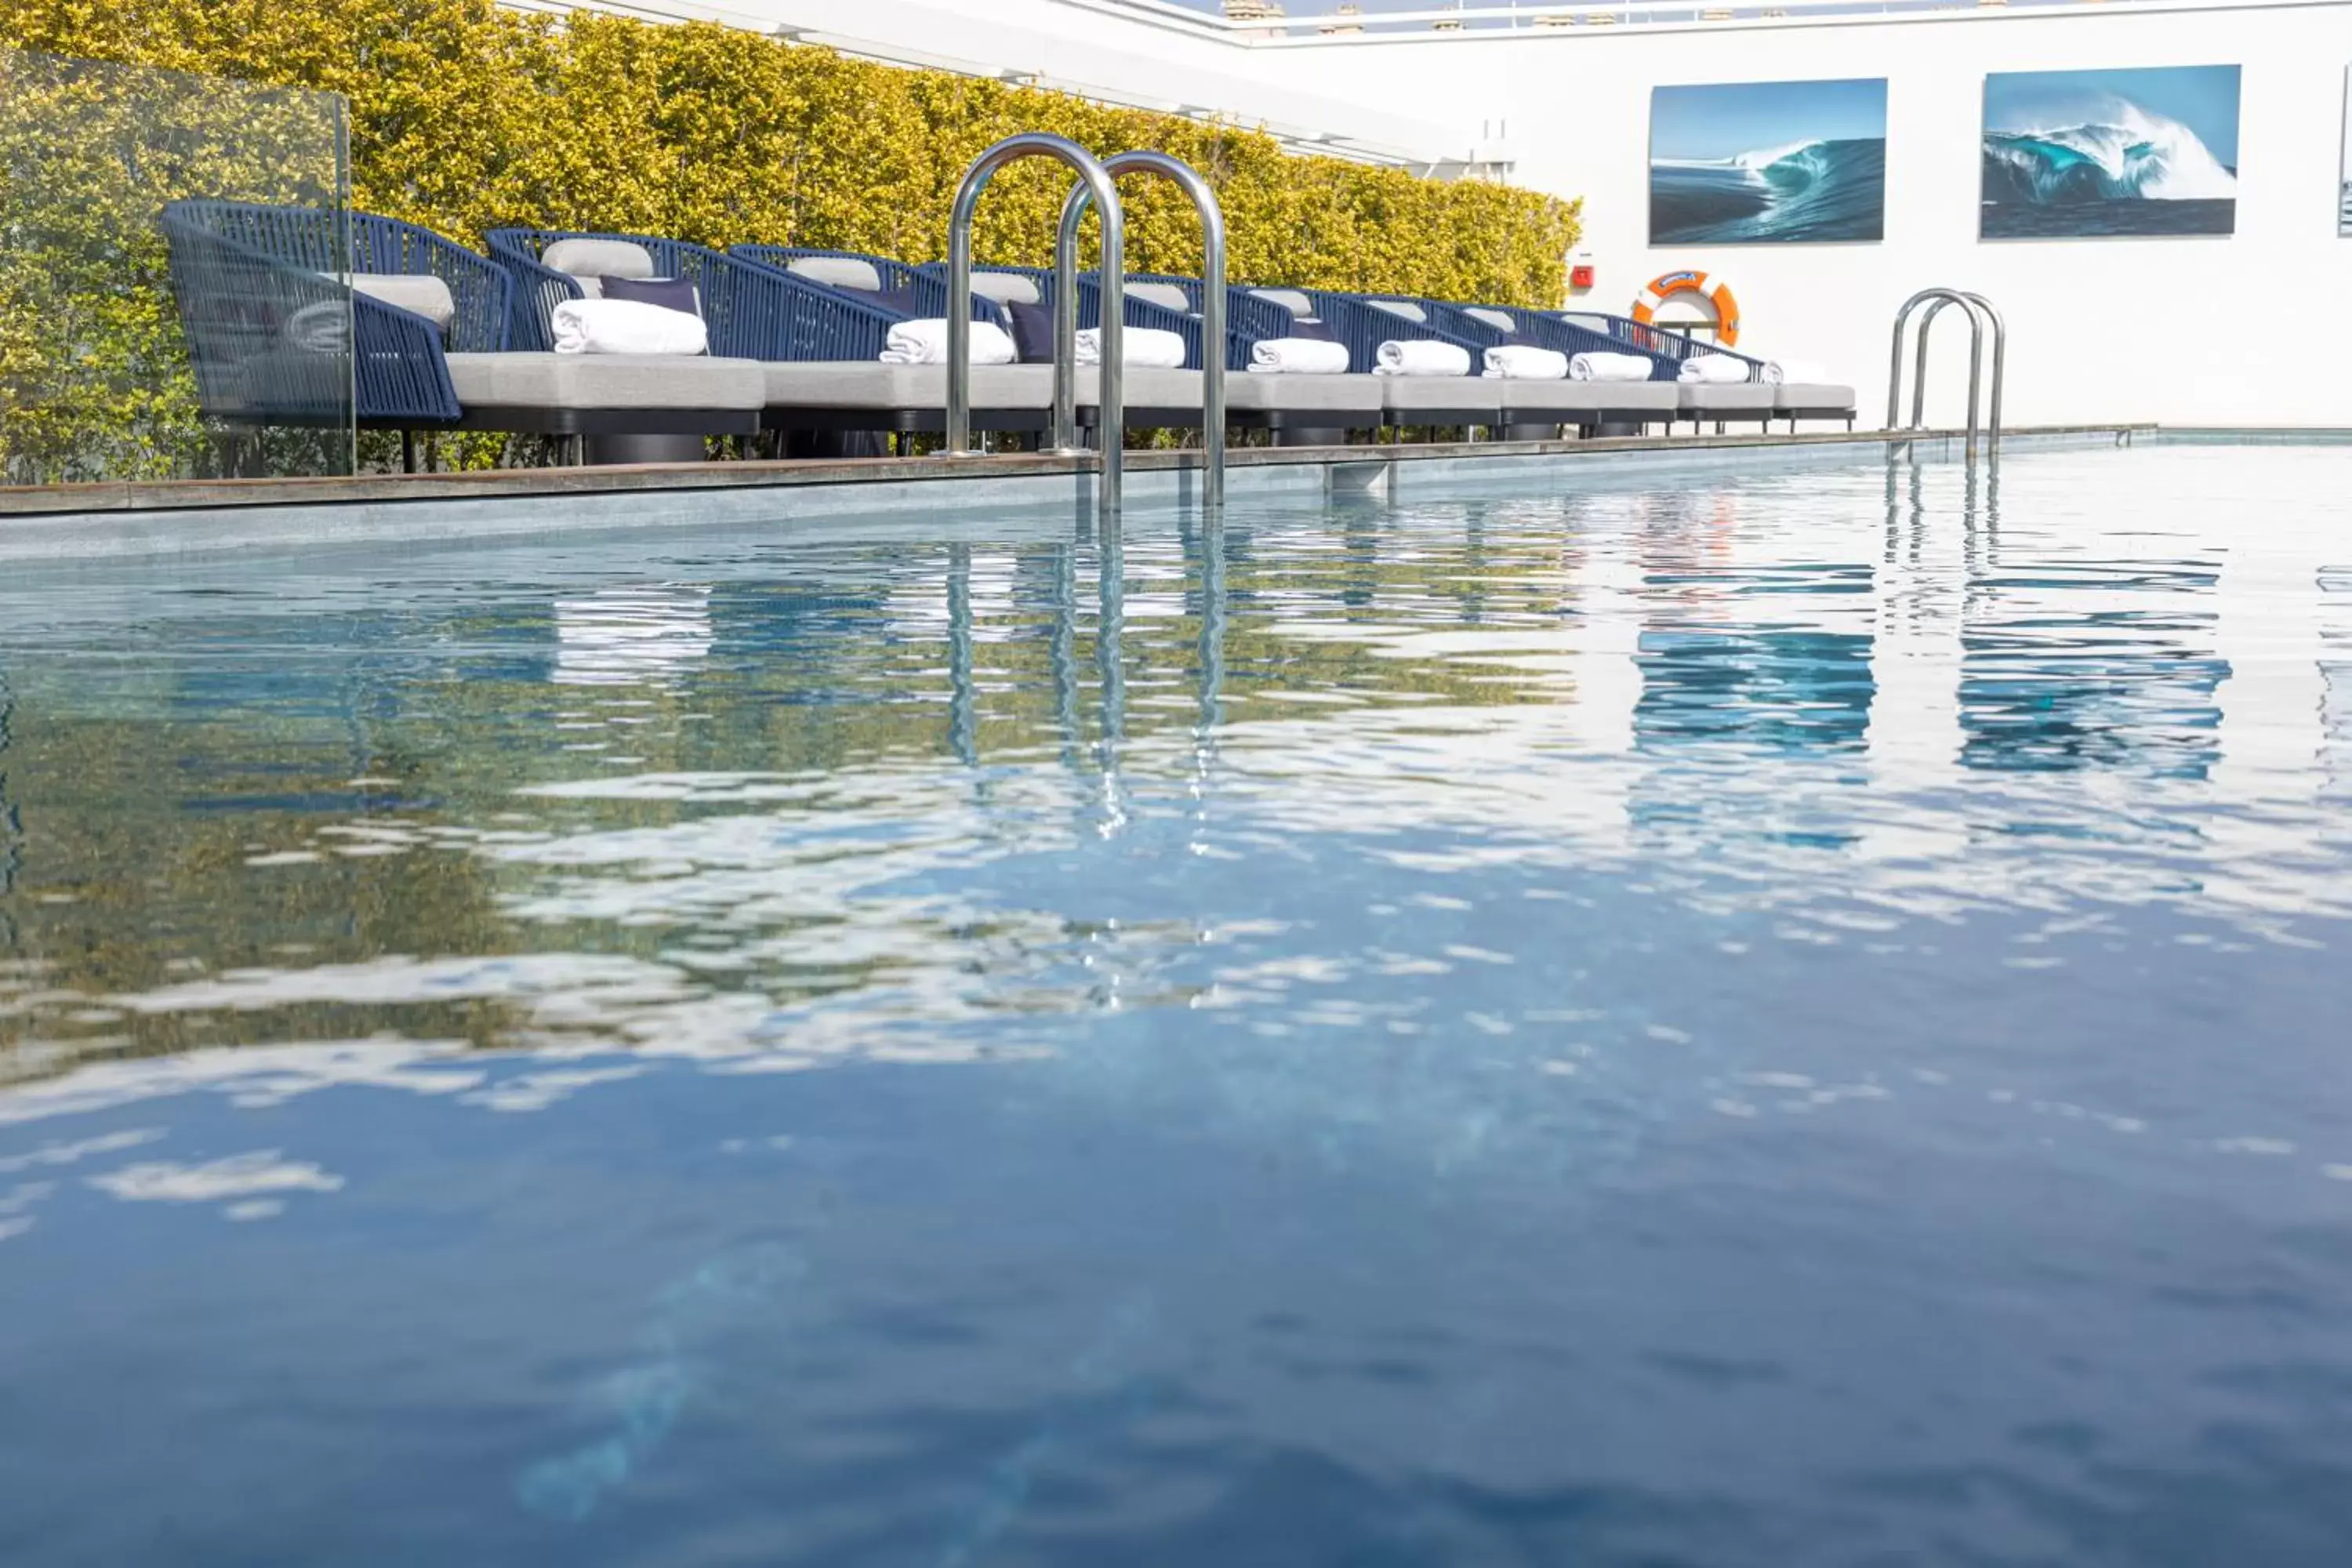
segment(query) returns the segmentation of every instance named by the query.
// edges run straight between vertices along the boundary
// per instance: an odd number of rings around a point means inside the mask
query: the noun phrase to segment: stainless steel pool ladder
[[[1223,495],[1226,439],[1226,239],[1222,208],[1207,181],[1193,168],[1163,153],[1138,150],[1117,154],[1102,162],[1113,177],[1132,173],[1157,174],[1176,184],[1193,204],[1202,228],[1202,358],[1203,442],[1202,504],[1206,507],[1221,506]],[[1079,225],[1089,204],[1089,184],[1082,181],[1074,186],[1063,208],[1057,240],[1055,349],[1057,364],[1066,353],[1074,358],[1077,311],[1073,265]],[[1075,444],[1075,413],[1069,402],[1067,384],[1057,378],[1055,425],[1058,438]],[[1106,420],[1100,437],[1107,448],[1118,441],[1120,431]],[[1118,296],[1106,294],[1103,307],[1106,321]]]
[[[945,446],[951,455],[972,452],[971,436],[971,228],[979,196],[997,170],[1027,157],[1056,159],[1072,168],[1101,213],[1100,428],[1108,433],[1102,444],[1097,496],[1099,517],[1115,519],[1121,500],[1121,442],[1123,428],[1124,224],[1113,178],[1103,163],[1074,142],[1056,135],[1032,132],[1008,137],[987,149],[970,165],[956,193],[950,218]],[[1076,327],[1065,335],[1057,321],[1055,364],[1055,451],[1076,451],[1075,426]],[[1056,283],[1062,300],[1075,294],[1076,229],[1066,225],[1056,247]],[[1063,410],[1072,411],[1067,426],[1061,423]]]
[[[1984,431],[1988,453],[1997,453],[2000,435],[2005,369],[2006,328],[2000,311],[1981,294],[1948,288],[1930,288],[1913,295],[1899,310],[1893,330],[1886,429],[1896,430],[1901,410],[1905,330],[1911,317],[1924,303],[1928,307],[1918,324],[1910,429],[1923,428],[1929,333],[1934,319],[1948,305],[1960,305],[1969,321],[1971,336],[1965,453],[1975,456],[1980,430]],[[1989,423],[1979,425],[1979,403],[1985,329],[1990,324],[1993,343]]]

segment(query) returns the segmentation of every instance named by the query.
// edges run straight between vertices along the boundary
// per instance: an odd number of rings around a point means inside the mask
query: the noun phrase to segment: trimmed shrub
[[[943,257],[951,190],[973,155],[1014,131],[1052,130],[1099,153],[1156,147],[1199,167],[1217,188],[1227,216],[1235,279],[1546,306],[1560,302],[1565,258],[1579,235],[1578,204],[1488,183],[1427,181],[1402,171],[1286,153],[1264,132],[1094,104],[1068,95],[857,60],[716,24],[658,25],[583,11],[562,16],[499,11],[488,0],[10,0],[0,11],[0,46],[336,92],[349,99],[353,204],[474,243],[499,225],[655,232],[718,246],[751,241],[870,251],[919,262]],[[976,225],[975,255],[997,263],[1047,264],[1066,174],[1035,162],[1008,169],[992,183]],[[1165,181],[1128,184],[1129,264],[1136,270],[1196,271],[1200,242],[1188,205]]]

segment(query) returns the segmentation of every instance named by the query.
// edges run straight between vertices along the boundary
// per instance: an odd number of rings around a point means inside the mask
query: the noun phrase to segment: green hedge
[[[0,10],[0,46],[339,92],[350,100],[353,203],[476,243],[489,227],[518,225],[660,233],[720,246],[750,240],[878,252],[917,261],[942,257],[950,193],[968,162],[988,143],[1020,130],[1056,131],[1099,153],[1158,147],[1200,167],[1220,190],[1237,279],[1557,306],[1579,226],[1578,205],[1489,183],[1426,181],[1402,171],[1288,154],[1260,132],[1093,104],[1066,95],[929,71],[902,70],[713,24],[662,26],[582,11],[562,17],[500,11],[487,0],[9,0]],[[992,184],[977,226],[976,252],[985,261],[1045,264],[1066,175],[1034,163],[1008,170]],[[1164,181],[1129,188],[1129,265],[1138,270],[1195,271],[1199,239],[1189,208]]]

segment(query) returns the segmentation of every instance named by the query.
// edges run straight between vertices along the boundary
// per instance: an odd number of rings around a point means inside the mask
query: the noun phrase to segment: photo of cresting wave
[[[1884,79],[1657,87],[1653,94],[1650,162],[1650,237],[1652,245],[1874,241],[1884,236],[1886,84]]]
[[[1989,74],[1985,91],[1980,235],[1985,239],[2223,235],[2234,232],[2241,68],[2230,66]]]

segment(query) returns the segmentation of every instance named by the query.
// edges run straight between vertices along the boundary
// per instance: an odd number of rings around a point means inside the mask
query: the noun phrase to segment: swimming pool
[[[1433,499],[1236,506],[1223,533],[1144,511],[1118,541],[1017,515],[17,576],[0,595],[0,1558],[13,1564],[2342,1563],[2352,1526],[2352,547],[2339,517],[2352,447],[2021,450],[1998,471],[1880,462],[1582,471]]]

